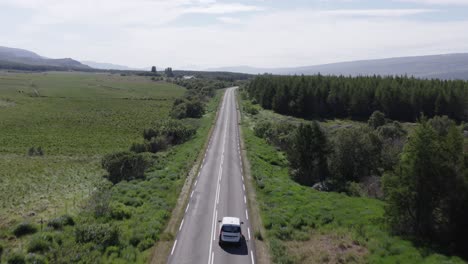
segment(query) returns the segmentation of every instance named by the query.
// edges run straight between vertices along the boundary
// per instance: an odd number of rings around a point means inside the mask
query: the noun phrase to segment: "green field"
[[[385,203],[376,199],[352,197],[339,193],[316,191],[309,187],[299,185],[290,178],[288,164],[285,154],[269,144],[263,139],[256,137],[252,129],[257,121],[264,120],[303,122],[302,120],[284,116],[260,109],[260,111],[255,117],[243,112],[242,127],[248,158],[251,164],[251,172],[255,183],[258,201],[266,234],[256,234],[257,239],[262,237],[269,242],[271,255],[275,263],[412,263],[465,263],[459,258],[440,255],[427,248],[417,247],[407,240],[391,235],[385,225],[384,218],[384,209]],[[334,120],[321,122],[327,128],[345,129],[348,125],[358,125],[355,121]],[[404,124],[407,129],[411,128],[412,124]]]
[[[92,192],[96,184],[103,181],[104,172],[100,167],[100,159],[103,154],[115,151],[128,149],[132,142],[140,141],[143,128],[152,126],[167,115],[174,99],[183,95],[186,89],[168,83],[151,81],[148,77],[126,76],[110,74],[76,73],[14,73],[0,72],[0,168],[0,229],[5,233],[5,228],[23,220],[34,221],[77,210],[82,200]],[[42,147],[44,156],[28,156],[28,149]]]

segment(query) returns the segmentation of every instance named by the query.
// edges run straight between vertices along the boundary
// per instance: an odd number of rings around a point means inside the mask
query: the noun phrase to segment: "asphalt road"
[[[167,263],[180,264],[186,263],[195,264],[214,264],[255,263],[255,252],[252,240],[253,236],[249,220],[240,152],[238,116],[234,91],[235,87],[226,90],[216,124],[199,173],[194,183],[188,204],[169,258]],[[238,217],[243,222],[242,231],[245,238],[240,246],[222,246],[218,245],[220,223],[217,222],[225,216]]]

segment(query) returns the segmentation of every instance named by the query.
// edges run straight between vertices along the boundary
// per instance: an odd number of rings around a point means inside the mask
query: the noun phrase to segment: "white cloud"
[[[330,10],[317,12],[324,15],[343,16],[363,16],[384,17],[397,17],[414,15],[433,12],[437,10],[423,9],[345,9],[341,10]]]
[[[238,18],[223,16],[222,17],[218,17],[217,19],[222,22],[228,24],[242,24],[242,20]]]
[[[464,5],[468,5],[468,0],[398,0],[396,1],[403,2],[409,2],[422,4],[435,5],[457,5],[461,6]]]
[[[197,7],[188,8],[183,11],[186,13],[196,13],[217,14],[231,13],[244,12],[260,11],[264,9],[257,6],[240,4],[212,4],[212,5]]]

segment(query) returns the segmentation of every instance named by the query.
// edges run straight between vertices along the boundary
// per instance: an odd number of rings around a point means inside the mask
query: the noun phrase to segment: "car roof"
[[[227,224],[234,225],[240,225],[240,219],[236,217],[223,217],[222,223],[223,225]]]

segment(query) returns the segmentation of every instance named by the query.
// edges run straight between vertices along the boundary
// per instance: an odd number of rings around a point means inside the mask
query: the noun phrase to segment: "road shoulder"
[[[247,157],[247,148],[246,150],[241,123],[243,119],[238,91],[237,89],[235,93],[236,97],[236,102],[238,114],[239,133],[241,149],[241,156],[244,175],[246,179],[246,185],[247,201],[249,212],[251,217],[250,221],[254,234],[252,238],[255,245],[256,259],[258,264],[267,264],[271,263],[271,258],[269,253],[269,249],[268,242],[264,240],[266,232],[263,225],[260,213],[260,210],[257,198],[252,176],[251,174],[250,163]]]

